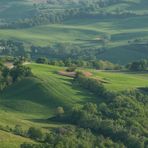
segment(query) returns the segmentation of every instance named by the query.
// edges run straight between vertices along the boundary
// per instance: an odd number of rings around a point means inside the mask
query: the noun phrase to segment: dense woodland
[[[78,59],[78,58],[85,59],[93,59],[97,58],[97,54],[98,55],[105,51],[105,47],[99,48],[91,47],[91,51],[90,52],[90,48],[80,48],[79,46],[75,45],[60,43],[57,44],[50,47],[51,46],[46,47],[30,46],[26,46],[23,42],[14,40],[0,40],[0,54],[3,55],[18,57],[18,56],[23,57],[35,59],[39,57],[46,57],[50,59],[65,59],[71,57],[69,58]],[[107,42],[108,39],[105,39],[108,37],[104,37],[104,40],[103,42]]]

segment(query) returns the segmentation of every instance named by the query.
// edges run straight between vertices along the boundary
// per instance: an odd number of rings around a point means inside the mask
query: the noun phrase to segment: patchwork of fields
[[[103,36],[110,36],[110,41],[106,45],[107,50],[99,55],[98,54],[99,59],[109,60],[113,62],[124,64],[129,62],[143,58],[148,58],[148,53],[147,46],[138,46],[128,43],[131,41],[138,39],[143,40],[147,42],[148,38],[148,28],[147,23],[148,17],[145,16],[141,17],[137,17],[121,19],[113,19],[101,20],[93,19],[88,21],[87,19],[75,20],[68,21],[63,24],[58,24],[35,27],[27,29],[13,29],[15,30],[7,29],[0,29],[0,39],[12,39],[19,40],[24,42],[28,45],[47,46],[52,45],[56,43],[64,43],[77,45],[81,47],[86,47],[91,49],[93,47],[99,48],[103,46],[100,42],[94,40]]]

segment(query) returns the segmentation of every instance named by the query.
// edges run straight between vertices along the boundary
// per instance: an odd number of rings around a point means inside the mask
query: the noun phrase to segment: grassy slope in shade
[[[63,106],[67,108],[71,107],[73,104],[85,102],[94,97],[86,91],[76,88],[71,85],[71,78],[62,77],[54,73],[61,68],[45,65],[33,64],[29,66],[33,69],[33,72],[36,78],[29,78],[19,82],[5,90],[0,96],[0,117],[1,121],[0,125],[7,126],[14,128],[16,124],[21,125],[24,129],[28,129],[30,126],[46,129],[55,127],[63,125],[61,124],[50,124],[43,121],[43,119],[47,119],[49,116],[53,115],[54,111],[57,106]],[[24,142],[23,139],[12,135],[9,140],[9,134],[5,132],[0,132],[1,134],[3,133],[3,137],[7,137],[5,142],[4,140],[0,141],[0,146],[8,148],[12,146],[18,148],[20,144]],[[0,139],[1,137],[2,135],[0,135]]]
[[[92,99],[93,96],[87,92],[76,87],[72,86],[72,79],[55,74],[59,69],[59,68],[46,65],[41,65],[33,64],[29,66],[33,69],[33,71],[34,75],[38,78],[29,78],[15,84],[4,91],[1,96],[2,96],[1,104],[9,108],[20,111],[38,114],[44,114],[49,115],[51,110],[55,109],[58,106],[63,106],[67,108],[71,106],[75,103],[80,103]]]

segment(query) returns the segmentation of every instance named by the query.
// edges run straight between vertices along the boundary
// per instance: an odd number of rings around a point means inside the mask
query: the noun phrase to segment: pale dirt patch
[[[71,77],[75,77],[76,76],[76,72],[69,72],[63,71],[59,71],[58,74],[64,76]]]
[[[69,72],[63,71],[59,71],[58,74],[61,75],[71,77],[75,77],[76,76],[76,72]],[[82,72],[84,76],[89,77],[91,77],[93,74],[90,72],[83,72],[85,71]]]
[[[43,3],[47,3],[47,0],[31,0],[34,1],[32,2],[36,4]]]
[[[82,72],[84,76],[89,77],[91,77],[93,74],[90,72]]]
[[[14,67],[13,63],[9,62],[5,62],[7,63],[4,63],[4,67],[5,66],[10,69],[12,69]]]

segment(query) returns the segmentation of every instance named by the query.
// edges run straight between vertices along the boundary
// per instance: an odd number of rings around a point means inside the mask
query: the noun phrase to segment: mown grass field
[[[148,87],[148,73],[137,73],[121,72],[105,72],[101,71],[99,72],[95,72],[94,74],[96,78],[99,78],[106,81],[107,83],[106,82],[105,86],[112,91],[121,91],[133,89],[139,89],[144,87]]]

